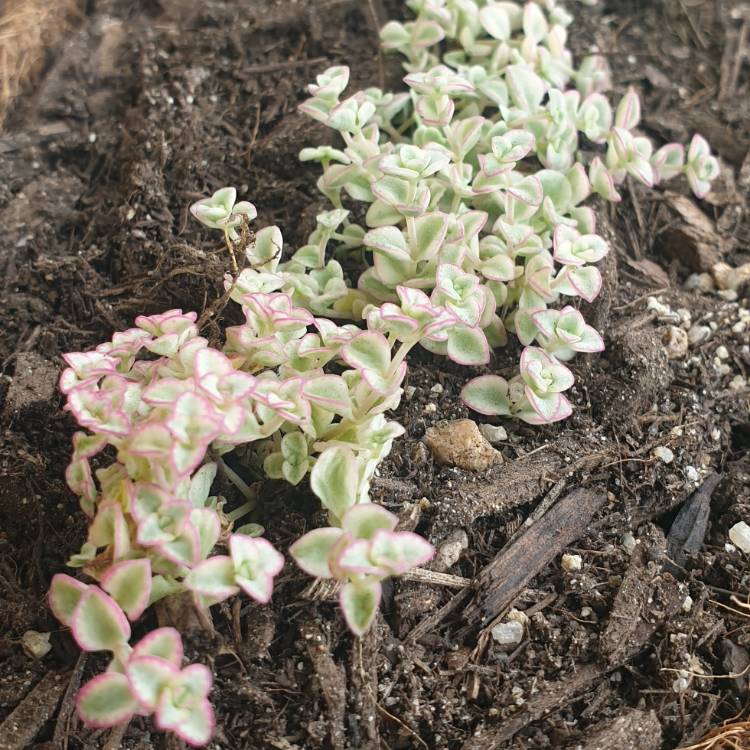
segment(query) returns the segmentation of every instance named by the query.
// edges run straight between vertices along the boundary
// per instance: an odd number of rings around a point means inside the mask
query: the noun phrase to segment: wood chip
[[[682,567],[689,556],[696,554],[702,546],[708,523],[711,496],[721,479],[720,475],[714,473],[706,478],[703,484],[688,499],[678,513],[670,529],[667,539],[667,554],[670,560]]]
[[[613,666],[622,664],[640,652],[663,623],[680,612],[684,596],[679,584],[671,574],[664,571],[663,564],[666,542],[662,531],[651,524],[641,536],[614,602],[607,625],[600,639],[601,652]]]
[[[68,683],[69,675],[50,672],[46,674],[34,688],[24,698],[0,726],[0,750],[24,750],[30,746],[33,740],[43,727],[52,717],[62,697]]]
[[[638,748],[638,750],[658,750],[662,744],[662,728],[655,712],[632,709],[624,712],[619,716],[595,726],[588,731],[585,739],[570,746],[568,750],[612,750],[616,748]]]
[[[476,581],[479,590],[475,599],[465,611],[464,616],[467,622],[486,624],[502,613],[513,601],[528,583],[552,561],[566,547],[585,533],[595,513],[606,501],[606,492],[578,488],[562,499],[506,549],[500,552],[478,575]]]
[[[560,680],[547,683],[540,692],[526,703],[522,710],[498,727],[489,729],[479,729],[463,745],[461,750],[498,750],[516,734],[529,724],[571,703],[607,673],[607,669],[597,664],[588,664],[581,667],[571,674]]]

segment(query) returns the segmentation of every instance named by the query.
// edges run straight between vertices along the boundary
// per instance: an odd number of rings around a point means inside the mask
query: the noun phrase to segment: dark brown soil
[[[741,0],[608,0],[593,10],[577,4],[572,46],[579,57],[595,44],[610,57],[618,90],[634,84],[644,97],[645,129],[658,140],[685,140],[699,129],[723,158],[724,177],[700,208],[708,227],[685,230],[677,201],[662,192],[630,187],[622,204],[601,211],[612,245],[604,294],[586,313],[606,333],[607,353],[574,360],[576,416],[558,426],[541,429],[510,423],[504,464],[481,475],[436,466],[420,438],[434,421],[469,416],[456,398],[466,372],[425,354],[414,356],[407,384],[415,388],[396,416],[408,429],[382,470],[373,494],[437,544],[461,528],[470,544],[448,573],[474,580],[549,493],[561,498],[581,486],[608,496],[583,536],[565,551],[583,556],[582,571],[566,573],[557,554],[515,598],[513,605],[530,616],[523,643],[507,652],[481,632],[476,613],[485,592],[400,581],[389,588],[382,619],[361,642],[346,633],[335,605],[303,591],[306,580],[289,564],[267,609],[241,601],[214,609],[215,636],[191,635],[189,655],[214,667],[218,748],[614,748],[673,749],[695,741],[711,728],[746,711],[749,679],[711,676],[742,673],[750,661],[750,614],[739,605],[750,591],[750,568],[741,552],[725,549],[728,527],[750,515],[748,385],[750,321],[740,326],[740,310],[749,308],[746,288],[735,301],[684,287],[687,275],[720,258],[734,267],[748,260],[750,172],[746,33],[750,12]],[[330,134],[295,112],[314,73],[331,64],[350,64],[355,84],[376,83],[380,74],[371,4],[352,0],[91,0],[76,30],[50,57],[43,78],[17,106],[0,141],[0,261],[2,268],[0,491],[0,721],[16,708],[33,730],[25,747],[116,748],[121,738],[84,729],[71,713],[70,694],[102,664],[96,655],[83,659],[47,610],[45,596],[50,578],[84,539],[85,523],[63,480],[73,426],[55,389],[61,353],[92,347],[137,315],[177,307],[203,312],[219,296],[226,258],[186,214],[189,201],[228,183],[257,204],[261,224],[278,223],[290,247],[301,242],[322,202],[315,189],[316,169],[295,160],[300,147],[329,140]],[[268,482],[260,521],[281,547],[318,519],[311,496]],[[711,471],[719,474],[705,530],[691,520],[698,551],[672,566],[662,557],[678,511]],[[668,360],[663,339],[668,324],[646,306],[650,294],[713,330],[682,359]],[[142,719],[131,722],[120,741],[127,748],[177,747]],[[26,655],[20,639],[29,629],[52,633],[53,650],[40,661]],[[399,4],[374,1],[375,13],[400,13]],[[657,445],[674,451],[670,465],[653,458]],[[686,691],[672,689],[680,669],[690,673]],[[499,354],[494,370],[512,365],[511,351]],[[398,63],[386,61],[385,76],[398,81]],[[622,542],[628,533],[639,543],[630,555]]]

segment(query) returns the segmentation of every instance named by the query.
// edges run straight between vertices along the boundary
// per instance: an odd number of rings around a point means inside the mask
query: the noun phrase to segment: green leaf
[[[111,598],[95,587],[90,587],[88,591],[82,598],[72,616],[71,629],[78,644],[83,650],[92,651],[104,650],[115,651],[129,640],[131,632],[128,622],[120,608]]]
[[[479,12],[479,21],[486,32],[495,39],[502,41],[506,41],[510,38],[512,29],[511,25],[511,21],[505,9],[497,5],[493,4],[481,8]]]
[[[477,365],[486,364],[490,357],[489,346],[485,336],[481,329],[460,325],[456,325],[448,330],[447,354],[452,360],[463,365]]]
[[[342,529],[350,533],[356,538],[369,540],[378,530],[392,531],[396,526],[399,520],[396,516],[380,506],[372,503],[357,504],[349,509],[342,520]]]
[[[371,230],[364,236],[364,243],[366,247],[371,248],[384,253],[395,259],[407,262],[411,261],[411,255],[409,247],[400,229],[394,226],[383,226]]]
[[[376,615],[382,592],[381,584],[376,581],[364,581],[355,583],[346,583],[342,588],[340,594],[340,602],[345,618],[350,630],[356,635],[361,636],[369,629]]]
[[[66,626],[70,626],[73,614],[82,597],[89,590],[87,585],[65,574],[56,574],[52,580],[49,595],[49,603],[55,617]]]
[[[510,404],[508,396],[508,383],[503,377],[492,375],[485,375],[471,380],[463,389],[461,393],[462,400],[472,409],[481,414],[510,416]]]
[[[321,578],[330,578],[332,574],[329,565],[329,556],[334,546],[341,538],[344,532],[337,528],[330,527],[316,529],[306,534],[293,544],[288,550],[300,568],[310,575]]]
[[[321,501],[322,505],[336,518],[340,519],[349,507],[355,503],[358,485],[358,465],[352,449],[340,446],[333,446],[325,449],[318,458],[311,472],[310,480],[311,488]]]
[[[116,564],[110,568],[101,580],[102,588],[109,593],[128,616],[131,621],[138,619],[149,603],[151,591],[151,565],[147,558],[140,559],[128,560]]]
[[[128,680],[124,674],[113,672],[105,672],[87,683],[81,690],[78,696],[77,703],[78,713],[86,724],[99,728],[104,728],[118,725],[128,720],[139,707],[138,702],[132,694]]]
[[[343,360],[350,366],[358,370],[371,371],[384,376],[391,363],[391,350],[387,340],[382,334],[372,331],[366,331],[357,335],[342,348],[341,355]]]
[[[198,508],[204,507],[217,471],[217,465],[214,461],[204,465],[198,469],[191,479],[188,493],[188,497],[193,507]]]
[[[413,261],[430,260],[437,255],[446,236],[448,224],[448,218],[444,213],[434,212],[417,217],[407,225],[410,230],[410,241],[415,250]]]
[[[543,80],[529,68],[522,65],[511,65],[506,68],[506,79],[509,86],[511,99],[516,106],[528,113],[533,113],[538,110],[546,91],[546,86]]]

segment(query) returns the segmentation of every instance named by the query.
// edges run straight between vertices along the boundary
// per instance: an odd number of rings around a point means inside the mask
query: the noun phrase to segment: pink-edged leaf
[[[124,668],[132,692],[142,707],[150,712],[156,710],[161,693],[169,686],[179,678],[180,669],[168,660],[155,656],[131,656]]]
[[[369,539],[379,530],[393,531],[398,523],[398,517],[384,508],[373,503],[362,503],[353,506],[346,512],[342,520],[342,529],[356,538],[363,539]]]
[[[490,349],[485,335],[480,328],[461,325],[456,325],[448,329],[447,352],[451,360],[463,365],[477,365],[486,364],[490,358]]]
[[[586,353],[593,353],[605,350],[604,342],[600,334],[592,327],[586,325],[578,341],[575,345],[575,351]]]
[[[380,576],[385,575],[386,571],[378,567],[370,558],[370,541],[362,539],[357,539],[341,545],[336,551],[336,556],[330,563],[336,578],[347,577],[351,575],[371,575]]]
[[[592,266],[585,266],[583,267],[571,268],[568,273],[568,277],[571,284],[576,290],[581,297],[590,303],[597,297],[601,290],[602,284],[602,278],[598,269]]]
[[[124,613],[113,599],[96,587],[91,586],[81,599],[72,615],[70,626],[74,637],[80,648],[85,651],[93,651],[104,650],[114,651],[129,640],[131,633],[130,625]]]
[[[322,375],[305,382],[302,391],[305,398],[326,410],[343,415],[351,413],[351,399],[348,387],[343,379],[335,375]]]
[[[351,339],[342,349],[341,354],[343,360],[350,366],[361,371],[371,371],[379,375],[385,374],[391,362],[391,349],[386,338],[380,333],[365,331]]]
[[[504,378],[494,375],[483,375],[472,380],[462,389],[461,398],[467,406],[478,413],[486,415],[510,415],[510,403],[508,395],[508,383]]]
[[[399,532],[382,530],[375,533],[372,539],[370,553],[371,558],[393,575],[400,575],[416,566],[422,565],[430,561],[435,553],[434,547],[426,540],[417,534],[410,532]]]
[[[261,603],[266,603],[270,600],[273,588],[273,578],[282,570],[284,563],[284,558],[266,539],[249,537],[241,534],[235,534],[230,539],[230,550],[235,569],[235,581],[250,597]]]
[[[344,532],[340,528],[328,527],[312,530],[295,542],[289,549],[289,553],[300,568],[309,575],[320,578],[330,578],[332,574],[329,565],[329,558],[334,547],[341,538]]]
[[[180,535],[169,541],[156,545],[160,553],[169,560],[179,565],[192,566],[200,559],[201,551],[201,541],[197,530],[192,523],[186,523],[182,529]]]
[[[97,728],[106,728],[118,725],[130,719],[140,706],[131,691],[129,683],[125,675],[115,672],[105,672],[88,682],[79,692],[76,701],[78,716],[89,726]]]
[[[382,588],[380,583],[376,581],[363,581],[356,584],[347,583],[342,586],[339,597],[340,604],[349,629],[356,635],[361,636],[369,629],[376,615],[382,593]]]
[[[169,700],[166,696],[160,706],[156,719],[157,726],[161,729],[173,731],[177,736],[191,746],[198,747],[206,745],[213,735],[215,728],[215,719],[213,710],[207,699],[200,700],[188,710],[177,708],[169,704]]]
[[[533,423],[542,424],[550,424],[567,418],[572,412],[572,408],[568,400],[561,393],[553,393],[542,397],[537,395],[528,385],[525,389],[525,394],[529,402],[537,416],[539,421]]]
[[[105,591],[113,598],[132,621],[139,618],[148,605],[151,593],[151,564],[147,558],[125,560],[110,567],[101,579],[100,584]]]
[[[48,596],[50,608],[57,619],[66,626],[70,627],[72,620],[73,614],[81,599],[90,587],[66,574],[57,574],[53,576]]]
[[[183,647],[181,637],[177,630],[171,627],[161,627],[147,634],[133,648],[131,658],[146,656],[161,657],[179,668],[183,658]]]
[[[235,566],[230,556],[216,556],[204,561],[191,570],[185,581],[185,585],[194,592],[220,601],[237,593],[239,589],[235,581]]]
[[[317,460],[310,474],[310,484],[313,491],[318,497],[325,508],[331,512],[336,518],[341,518],[347,509],[355,503],[358,484],[358,466],[355,455],[351,449],[339,446],[332,446],[324,450]]]

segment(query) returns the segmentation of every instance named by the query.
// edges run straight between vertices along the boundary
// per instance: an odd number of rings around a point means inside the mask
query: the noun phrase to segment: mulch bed
[[[441,582],[398,581],[387,588],[382,617],[362,641],[348,635],[336,606],[289,564],[267,608],[240,599],[213,609],[215,634],[189,633],[188,655],[213,667],[218,728],[212,747],[238,748],[528,748],[677,748],[692,744],[724,721],[747,716],[750,633],[750,570],[742,553],[725,547],[729,527],[750,515],[749,400],[750,320],[741,326],[747,288],[734,299],[684,285],[690,274],[750,260],[747,4],[738,0],[608,1],[593,8],[578,5],[571,45],[579,57],[595,45],[610,58],[617,91],[636,85],[644,100],[644,129],[657,139],[685,141],[698,129],[723,159],[723,177],[700,206],[679,193],[630,185],[619,205],[602,207],[599,218],[614,249],[605,265],[605,292],[585,314],[606,336],[607,352],[574,360],[576,415],[561,424],[540,429],[509,422],[504,464],[481,474],[440,467],[422,441],[426,428],[440,420],[470,416],[457,398],[468,372],[424,352],[411,358],[407,398],[396,416],[406,428],[374,485],[373,496],[438,545],[466,534],[468,543]],[[180,307],[204,312],[220,297],[227,257],[187,214],[188,203],[224,184],[258,206],[260,225],[279,224],[289,247],[300,245],[324,204],[315,188],[317,169],[295,158],[306,145],[331,142],[331,132],[296,113],[307,83],[328,64],[350,64],[355,86],[377,84],[380,74],[398,86],[399,61],[378,59],[374,15],[383,20],[402,12],[401,3],[345,0],[203,0],[95,0],[49,57],[43,76],[13,108],[0,139],[0,261],[2,269],[0,488],[0,721],[0,748],[177,748],[142,719],[115,733],[86,730],[72,713],[74,689],[103,665],[99,656],[80,654],[45,606],[47,585],[85,538],[85,521],[63,480],[74,427],[55,388],[62,352],[87,349],[130,325],[135,315]],[[259,520],[279,549],[322,520],[310,491],[267,481]],[[665,334],[686,317],[709,330],[683,357],[669,360]],[[525,613],[526,636],[517,647],[499,647],[488,632],[512,607]],[[40,661],[25,654],[20,638],[29,629],[52,633],[52,651]],[[237,311],[227,308],[213,317],[205,332],[214,341]],[[513,347],[497,353],[493,371],[509,370],[518,356]],[[582,556],[581,571],[565,571],[561,552]],[[653,457],[659,445],[673,451],[671,464]],[[648,306],[655,295],[674,315]],[[750,730],[734,742],[750,748]]]

